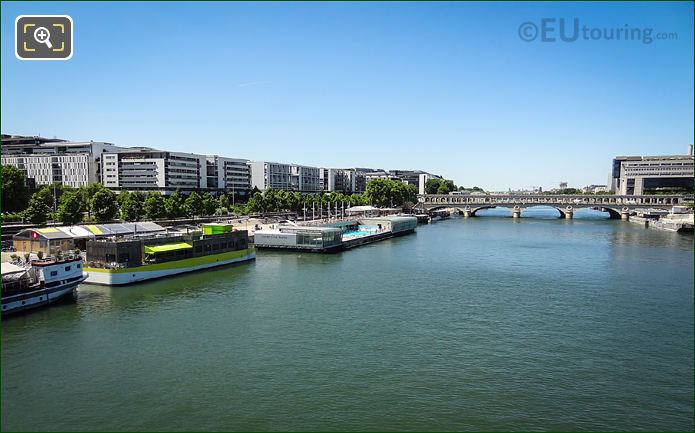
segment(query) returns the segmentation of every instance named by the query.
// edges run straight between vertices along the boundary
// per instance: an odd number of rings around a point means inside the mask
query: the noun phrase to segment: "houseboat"
[[[256,257],[255,249],[249,245],[249,239],[247,230],[234,230],[231,224],[205,224],[198,230],[142,236],[112,236],[95,238],[86,241],[86,264],[85,270],[88,274],[87,283],[106,285],[121,285],[252,260]]]
[[[87,275],[83,271],[83,260],[80,256],[62,259],[36,260],[22,266],[8,262],[2,264],[2,316],[30,309],[47,305],[65,298],[75,296],[77,286],[86,279]]]

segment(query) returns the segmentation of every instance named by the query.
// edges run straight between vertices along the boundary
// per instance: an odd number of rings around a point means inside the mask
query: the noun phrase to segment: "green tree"
[[[221,194],[218,198],[218,204],[219,208],[229,211],[230,209],[230,202],[229,197],[225,194]]]
[[[51,210],[42,199],[33,195],[29,201],[27,208],[25,209],[23,213],[26,220],[33,224],[44,224],[47,220],[49,214]]]
[[[573,195],[582,194],[582,191],[578,189],[574,188],[562,188],[564,189],[559,189],[554,193],[558,194],[569,195]]]
[[[30,197],[29,189],[26,185],[26,178],[21,170],[13,166],[6,165],[0,167],[0,176],[2,176],[2,181],[1,200],[0,204],[3,212],[18,212],[24,210]]]
[[[107,222],[114,219],[118,212],[118,208],[115,194],[110,190],[103,188],[95,193],[90,200],[90,212],[97,222]]]
[[[119,203],[121,219],[125,221],[139,221],[142,217],[144,213],[144,196],[140,193],[135,192],[135,193],[122,192],[118,197],[117,201]]]
[[[76,224],[82,221],[83,215],[82,199],[79,193],[72,191],[63,194],[61,197],[57,213],[57,219],[65,224],[72,225]]]
[[[91,217],[92,213],[91,203],[92,199],[97,192],[107,189],[100,183],[91,183],[86,185],[79,188],[78,193],[80,197],[82,205],[82,208],[88,212],[88,216]]]
[[[429,179],[425,184],[425,192],[428,194],[447,194],[452,191],[455,191],[457,188],[452,180],[435,178],[433,179]]]
[[[206,192],[202,195],[202,205],[203,215],[209,216],[215,214],[218,208],[218,201],[210,193]]]
[[[441,178],[439,186],[437,189],[437,194],[447,194],[452,191],[456,191],[456,186],[452,180],[442,179]]]
[[[437,194],[437,192],[441,184],[441,179],[435,178],[431,179],[428,179],[425,184],[425,190],[426,194]]]
[[[259,192],[255,192],[250,198],[247,203],[247,207],[250,213],[262,213],[266,212],[267,207],[266,200],[263,194]]]
[[[57,183],[52,183],[54,184],[40,186],[36,192],[34,193],[38,199],[42,200],[51,210],[56,209],[60,202],[61,197],[64,193],[74,191],[75,189],[71,187]]]
[[[143,211],[146,218],[154,220],[159,219],[163,219],[167,217],[166,200],[160,193],[156,192],[152,192],[148,194],[148,195],[143,205]]]
[[[169,218],[175,218],[182,217],[186,215],[184,204],[186,199],[178,188],[177,190],[168,197],[167,197],[165,206],[166,210],[166,213]]]
[[[200,195],[196,192],[192,192],[185,200],[184,207],[186,215],[190,217],[203,215],[204,208],[203,207],[203,201]]]

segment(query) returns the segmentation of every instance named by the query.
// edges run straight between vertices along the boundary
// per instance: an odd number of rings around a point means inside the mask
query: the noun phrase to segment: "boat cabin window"
[[[71,270],[71,266],[66,266],[65,269],[65,271],[70,271]]]
[[[57,276],[57,271],[51,271],[50,274],[52,276]]]

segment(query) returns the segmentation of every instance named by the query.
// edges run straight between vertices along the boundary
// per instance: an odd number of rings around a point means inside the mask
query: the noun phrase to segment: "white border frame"
[[[15,20],[15,45],[15,55],[17,59],[24,61],[63,61],[71,59],[74,53],[74,23],[70,15],[18,15]],[[69,20],[71,33],[70,32],[71,46],[71,51],[69,57],[59,58],[25,58],[20,56],[17,49],[18,33],[18,29],[17,25],[19,20],[26,17],[30,18],[39,17],[57,17],[66,18]]]

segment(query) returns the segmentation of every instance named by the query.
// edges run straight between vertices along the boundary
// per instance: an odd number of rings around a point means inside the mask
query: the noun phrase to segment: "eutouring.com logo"
[[[547,42],[561,42],[570,43],[578,41],[634,41],[646,44],[661,40],[677,40],[679,35],[675,32],[655,32],[649,27],[633,27],[627,24],[615,27],[604,27],[592,26],[581,23],[578,18],[567,19],[563,18],[541,18],[538,22],[528,21],[524,22],[519,26],[518,35],[521,40],[528,42],[536,41]]]

